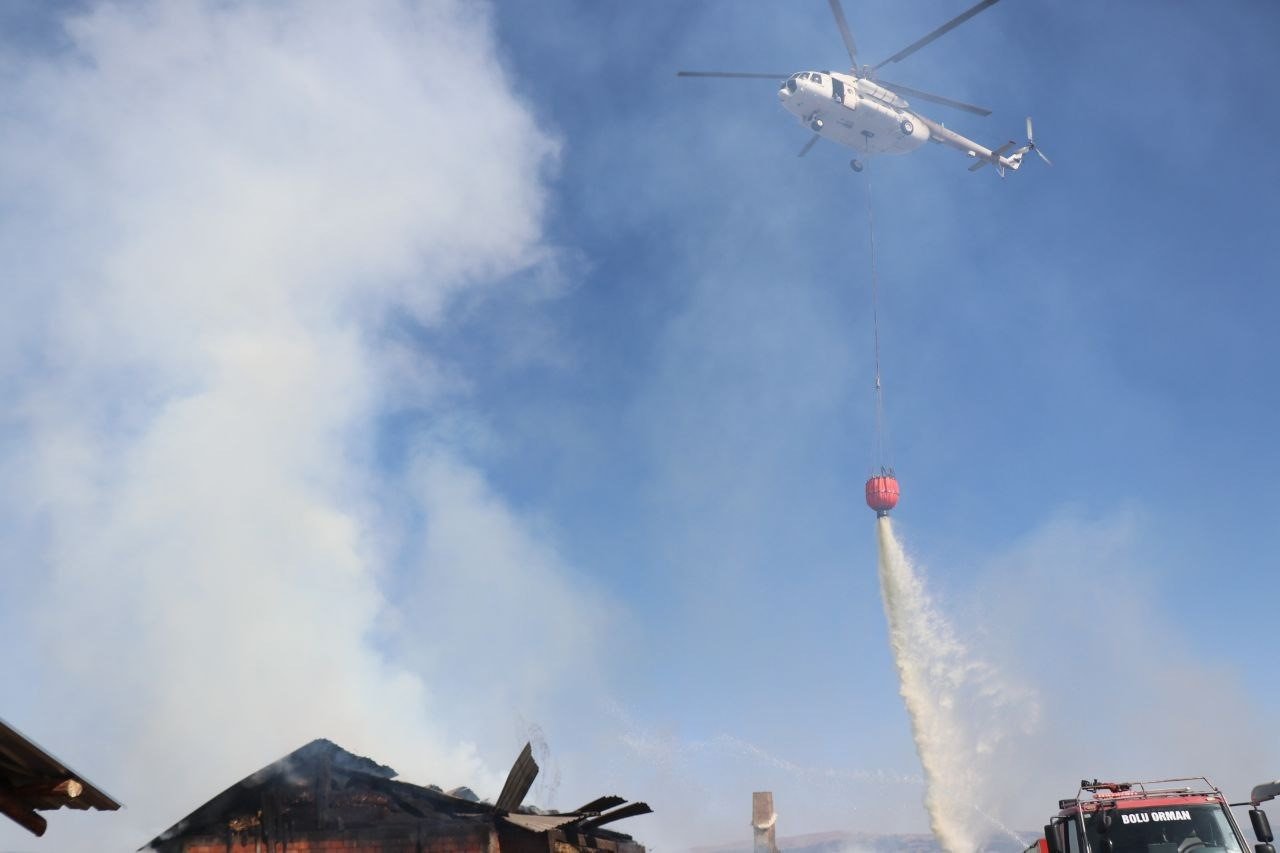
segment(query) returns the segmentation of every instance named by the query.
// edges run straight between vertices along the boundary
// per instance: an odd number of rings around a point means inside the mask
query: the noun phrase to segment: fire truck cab
[[[1059,800],[1059,812],[1045,827],[1045,836],[1029,848],[1027,853],[1248,853],[1249,849],[1224,795],[1203,776],[1147,782],[1082,782],[1075,798]],[[1272,799],[1280,789],[1278,783],[1268,797],[1269,786],[1255,787],[1252,802],[1234,805],[1251,805],[1250,817],[1257,840],[1253,853],[1276,853],[1267,815],[1258,808],[1260,799]]]

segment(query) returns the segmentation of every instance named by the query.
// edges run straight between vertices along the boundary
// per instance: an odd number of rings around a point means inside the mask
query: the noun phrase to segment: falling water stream
[[[978,847],[980,828],[975,825],[976,789],[980,782],[977,755],[989,746],[970,725],[973,709],[966,707],[967,694],[987,679],[988,667],[972,659],[942,614],[934,606],[922,582],[894,534],[889,517],[878,517],[879,573],[891,647],[900,682],[900,692],[906,706],[918,755],[923,767],[926,785],[925,803],[933,833],[947,853],[973,853]],[[999,695],[989,694],[990,683],[978,690],[1000,703]]]

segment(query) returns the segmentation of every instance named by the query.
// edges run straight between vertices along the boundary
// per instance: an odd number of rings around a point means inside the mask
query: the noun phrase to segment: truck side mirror
[[[1259,843],[1254,846],[1255,853],[1276,853],[1274,845],[1270,843]]]
[[[1275,841],[1269,824],[1269,820],[1265,812],[1258,808],[1254,808],[1249,811],[1249,815],[1253,828],[1255,836],[1259,842],[1269,843]]]
[[[1061,824],[1051,823],[1044,826],[1044,836],[1048,853],[1065,853],[1062,848],[1061,829]]]

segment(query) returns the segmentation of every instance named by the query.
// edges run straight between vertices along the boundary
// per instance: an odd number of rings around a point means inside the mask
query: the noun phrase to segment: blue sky
[[[1274,75],[1275,9],[1245,2],[1210,16],[1194,4],[1043,4],[1006,2],[892,70],[893,79],[992,107],[990,119],[925,111],[986,142],[1021,137],[1022,115],[1032,114],[1054,169],[1035,161],[1007,180],[966,173],[964,160],[942,147],[873,162],[883,285],[884,357],[892,447],[905,492],[898,520],[943,597],[963,598],[991,561],[1060,516],[1103,527],[1119,516],[1134,518],[1133,566],[1114,566],[1114,575],[1142,572],[1142,601],[1217,668],[1265,673],[1273,656],[1265,641],[1242,642],[1243,625],[1267,625],[1266,597],[1245,593],[1251,583],[1269,589],[1269,558],[1256,536],[1277,508],[1268,425],[1274,423],[1273,252],[1275,160],[1268,156],[1261,82]],[[785,712],[745,717],[747,732],[818,762],[833,746],[811,735],[836,721],[900,732],[871,565],[870,526],[857,523],[871,438],[868,295],[863,183],[846,169],[847,153],[823,144],[802,162],[793,156],[807,137],[778,107],[769,83],[676,80],[675,68],[787,70],[841,67],[842,51],[824,4],[605,4],[586,9],[571,3],[552,10],[502,9],[497,24],[535,104],[566,141],[555,230],[599,265],[587,284],[559,307],[587,370],[625,400],[623,423],[599,385],[581,387],[590,434],[625,438],[591,465],[587,508],[563,493],[573,471],[536,472],[570,516],[617,531],[579,561],[603,567],[637,602],[652,594],[664,612],[694,598],[670,642],[694,647],[703,630],[717,637],[657,675],[648,704],[668,705],[660,685],[673,671],[713,685],[671,715],[691,727],[733,718],[757,688],[745,673],[764,668]],[[958,10],[937,5],[849,4],[861,51],[872,59],[887,54]],[[561,409],[563,396],[511,403],[500,385],[491,404],[514,424],[540,405]],[[1053,594],[1065,609],[1088,573],[1065,566]],[[1247,678],[1251,697],[1265,705],[1269,679]],[[850,759],[867,745],[837,737]],[[632,578],[638,567],[656,582],[646,589]]]
[[[889,655],[876,579],[873,517],[860,494],[874,454],[865,181],[829,143],[797,160],[808,133],[779,107],[770,81],[678,80],[676,69],[843,69],[844,51],[824,2],[449,3],[348,8],[282,3],[258,14],[237,3],[17,5],[5,14],[0,253],[15,276],[5,295],[0,383],[13,403],[1,425],[7,565],[5,681],[33,684],[0,712],[131,806],[127,819],[54,816],[86,833],[111,823],[135,846],[228,783],[315,735],[351,744],[419,781],[492,787],[535,725],[563,782],[534,793],[562,808],[612,787],[659,809],[629,828],[661,849],[740,837],[751,790],[775,789],[783,832],[922,829],[918,770]],[[1019,139],[1027,113],[1054,168],[1034,160],[1004,181],[941,146],[870,163],[880,253],[883,354],[891,448],[905,494],[895,519],[939,603],[977,653],[1037,695],[1041,715],[989,782],[1014,826],[1036,827],[1080,776],[1208,773],[1237,792],[1273,773],[1270,524],[1280,510],[1276,424],[1277,118],[1267,112],[1280,13],[1269,3],[1056,3],[1005,0],[884,76],[993,109],[990,118],[921,110],[986,144]],[[885,57],[963,8],[925,0],[845,4],[864,58]],[[334,673],[335,706],[292,718],[293,673],[260,658],[261,644],[306,658],[296,685]],[[243,702],[192,713],[189,696],[210,666]],[[148,781],[179,754],[192,770],[183,789],[157,793]],[[256,643],[192,630],[210,607]],[[56,637],[73,626],[105,641],[87,658]],[[233,747],[218,742],[227,719],[252,734]]]

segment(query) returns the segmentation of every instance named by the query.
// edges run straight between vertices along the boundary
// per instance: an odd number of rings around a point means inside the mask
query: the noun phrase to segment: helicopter
[[[972,172],[991,164],[1001,177],[1020,168],[1025,155],[1033,151],[1050,166],[1053,162],[1036,146],[1031,118],[1026,119],[1026,142],[1020,147],[1012,140],[992,150],[913,110],[907,97],[938,104],[986,117],[991,110],[878,78],[878,70],[885,65],[899,62],[991,6],[1000,0],[983,0],[876,65],[860,65],[853,35],[839,0],[827,0],[852,63],[850,72],[804,71],[789,75],[749,72],[701,71],[678,71],[679,77],[755,78],[781,80],[777,95],[783,107],[811,130],[813,134],[797,156],[803,157],[822,138],[852,148],[860,155],[849,162],[854,172],[861,172],[865,164],[859,157],[910,153],[930,141],[954,148],[975,161],[968,170]]]

